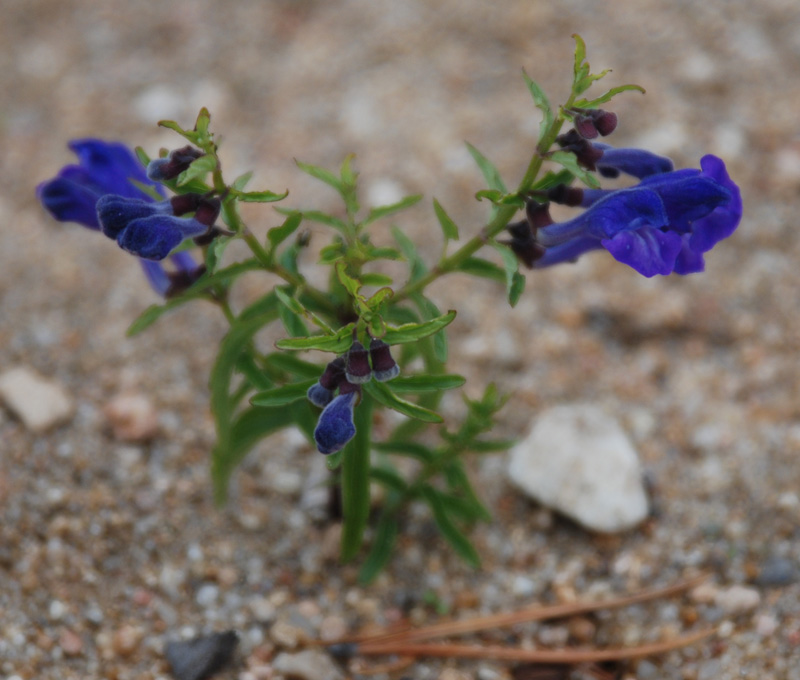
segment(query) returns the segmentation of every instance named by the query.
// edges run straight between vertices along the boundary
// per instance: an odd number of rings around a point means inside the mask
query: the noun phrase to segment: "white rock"
[[[286,676],[303,680],[344,680],[344,676],[339,669],[327,655],[321,652],[313,650],[307,650],[295,654],[281,653],[274,659],[272,666],[275,671]]]
[[[105,415],[111,427],[115,439],[123,441],[145,441],[154,437],[158,432],[159,427],[158,414],[151,400],[143,394],[133,393],[122,393],[113,397],[104,408]]]
[[[760,593],[756,589],[739,585],[735,585],[718,592],[715,598],[715,604],[727,614],[733,615],[742,613],[753,610],[759,606],[761,599]]]
[[[641,522],[648,515],[648,504],[637,454],[628,438],[617,422],[600,408],[589,404],[575,404],[555,407],[541,413],[529,435],[511,450],[508,471],[511,481],[537,501],[561,512],[589,529],[608,533],[626,530]]]
[[[0,398],[6,405],[23,423],[27,429],[37,432],[44,431],[71,418],[75,409],[73,400],[59,384],[44,378],[28,368],[17,367],[0,374]]]

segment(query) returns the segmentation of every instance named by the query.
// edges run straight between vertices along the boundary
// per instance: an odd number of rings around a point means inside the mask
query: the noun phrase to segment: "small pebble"
[[[753,610],[760,604],[761,598],[760,593],[755,589],[739,585],[735,585],[725,589],[721,590],[716,594],[715,603],[721,610],[727,614],[732,615],[738,614]]]
[[[153,438],[158,433],[159,427],[158,414],[150,399],[143,394],[133,393],[123,393],[112,398],[105,407],[104,412],[112,431],[114,438],[120,441],[133,442],[146,441]]]
[[[81,637],[69,629],[64,629],[59,636],[59,645],[66,656],[76,656],[81,654],[83,650],[83,641]]]
[[[348,630],[346,621],[340,617],[336,616],[326,616],[322,621],[320,627],[320,640],[328,642],[342,638],[346,635]]]
[[[756,583],[761,586],[774,587],[779,587],[789,585],[796,582],[800,576],[798,569],[795,563],[789,559],[778,557],[771,557],[762,566],[756,579]]]
[[[763,614],[755,617],[755,624],[757,633],[762,637],[771,637],[777,629],[778,625],[778,621],[774,616],[767,614]]]
[[[211,607],[216,603],[219,596],[219,587],[213,584],[203,584],[198,590],[195,597],[197,604],[205,608]]]
[[[112,648],[117,655],[122,657],[126,657],[133,653],[138,647],[141,640],[143,638],[144,632],[141,628],[129,625],[124,625],[113,633],[112,640]]]
[[[344,676],[328,654],[315,650],[306,650],[295,654],[281,653],[275,658],[272,665],[274,670],[286,676],[302,680],[344,680]]]
[[[70,420],[75,410],[74,401],[61,385],[45,378],[27,367],[16,367],[0,374],[0,400],[22,421],[26,428],[34,432],[42,432]]]

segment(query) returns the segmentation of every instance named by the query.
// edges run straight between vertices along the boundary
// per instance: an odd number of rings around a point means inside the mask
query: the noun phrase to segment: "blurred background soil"
[[[43,433],[32,431],[4,408],[0,418],[0,678],[167,678],[162,651],[166,640],[235,627],[242,636],[240,665],[223,677],[266,678],[272,652],[292,647],[286,629],[318,638],[369,623],[388,624],[407,606],[416,622],[435,620],[434,601],[454,614],[500,611],[534,600],[565,600],[668,583],[696,570],[709,570],[718,593],[740,584],[758,595],[739,609],[715,606],[713,593],[593,619],[584,639],[564,622],[521,630],[523,643],[629,644],[668,636],[694,623],[720,625],[719,638],[693,648],[620,668],[625,678],[800,678],[800,433],[797,197],[800,186],[800,78],[800,4],[790,0],[483,2],[478,0],[212,1],[0,0],[0,110],[2,241],[0,252],[0,371],[22,366],[62,385],[76,409],[68,423]],[[395,221],[435,258],[441,242],[429,200],[435,195],[469,236],[479,229],[487,208],[472,197],[483,185],[463,143],[468,140],[496,162],[511,186],[519,182],[540,122],[521,76],[523,66],[556,103],[564,100],[571,74],[572,32],[584,36],[593,69],[614,68],[604,84],[638,83],[648,94],[627,93],[615,100],[620,122],[613,144],[643,146],[671,156],[679,167],[696,167],[702,153],[719,154],[742,189],[746,212],[738,232],[708,255],[706,274],[646,280],[599,252],[558,270],[528,273],[527,289],[517,309],[506,308],[500,285],[448,277],[429,290],[441,308],[460,309],[452,330],[453,369],[465,372],[471,397],[491,380],[515,395],[502,414],[501,436],[520,437],[545,406],[579,401],[601,403],[630,432],[651,482],[654,516],[642,527],[618,537],[598,537],[540,508],[509,487],[500,456],[475,466],[475,479],[496,520],[474,534],[486,563],[477,573],[467,569],[432,532],[428,514],[412,511],[398,557],[373,586],[356,586],[356,568],[335,562],[336,529],[300,505],[320,456],[292,434],[272,438],[252,454],[236,477],[229,507],[214,509],[207,471],[214,430],[208,411],[207,375],[225,325],[217,310],[197,303],[170,315],[139,337],[127,339],[124,330],[140,311],[156,301],[134,259],[97,233],[52,221],[35,201],[34,187],[73,159],[64,145],[70,139],[94,135],[156,150],[181,145],[178,137],[154,124],[165,117],[190,125],[201,105],[211,109],[228,177],[254,169],[253,187],[292,191],[285,204],[337,211],[334,193],[296,170],[294,158],[331,168],[355,152],[366,206],[424,192],[426,200]],[[413,678],[507,678],[508,667],[488,662],[421,662],[406,672]],[[113,407],[138,410],[157,434],[143,443],[121,431]],[[258,232],[280,223],[270,207],[248,207],[247,218]],[[242,299],[259,294],[269,282],[255,276],[242,286]],[[315,245],[325,243],[323,228],[312,228]],[[458,397],[445,405],[458,414]]]

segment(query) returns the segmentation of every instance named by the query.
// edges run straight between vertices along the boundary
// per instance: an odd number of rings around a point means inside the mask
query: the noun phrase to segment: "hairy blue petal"
[[[355,436],[356,430],[353,419],[355,404],[358,398],[358,392],[351,392],[347,394],[341,394],[335,398],[325,407],[321,414],[314,432],[314,437],[319,451],[326,455],[334,453],[340,450]]]
[[[117,235],[117,242],[123,249],[145,259],[156,260],[162,260],[185,239],[205,233],[209,228],[193,219],[186,219],[160,214],[133,220]]]
[[[732,234],[740,223],[743,209],[740,189],[729,177],[724,162],[716,156],[706,155],[701,160],[701,168],[704,174],[717,182],[730,193],[730,200],[714,209],[711,213],[702,218],[695,221],[692,226],[692,233],[689,244],[692,249],[700,253],[709,251],[716,243]]]
[[[100,198],[96,203],[97,214],[103,233],[110,238],[116,239],[121,231],[125,229],[131,222],[135,220],[160,214],[171,214],[171,207],[168,201],[158,203],[135,198],[130,198],[109,194]]]
[[[634,187],[630,189],[623,189],[612,192],[596,202],[579,216],[566,222],[556,223],[538,230],[536,237],[540,244],[547,246],[556,245],[577,238],[588,236],[596,238],[611,238],[619,232],[634,230],[643,226],[660,227],[669,224],[663,203],[657,194],[652,190]]]
[[[602,249],[602,245],[598,239],[590,237],[578,237],[569,241],[547,248],[543,256],[533,262],[533,268],[538,269],[568,262],[575,262],[580,255],[593,250]]]
[[[74,222],[92,229],[100,228],[95,206],[99,196],[92,188],[64,178],[56,178],[38,185],[36,192],[37,197],[47,211],[57,220],[63,222]]]
[[[160,190],[157,184],[148,179],[142,166],[132,151],[120,142],[108,142],[98,139],[88,138],[70,141],[69,147],[78,157],[80,166],[85,169],[101,195],[106,194],[115,194],[132,198],[142,198],[143,192],[134,185],[132,179]]]
[[[611,177],[615,177],[621,172],[641,179],[649,176],[672,171],[674,167],[673,163],[669,158],[658,155],[646,150],[635,148],[615,148],[605,144],[594,143],[595,147],[603,150],[603,154],[596,164],[601,174]]]
[[[702,253],[691,248],[689,244],[691,237],[690,233],[682,235],[682,246],[676,260],[673,272],[682,275],[701,272],[705,270],[705,263]]]
[[[314,405],[321,408],[325,407],[334,399],[334,392],[331,390],[326,388],[317,382],[308,389],[307,394],[307,399]]]
[[[666,275],[672,272],[682,244],[681,236],[676,233],[649,227],[643,227],[635,231],[623,231],[608,239],[604,239],[600,242],[611,254],[617,260],[630,266],[644,276],[651,277],[657,274]]]

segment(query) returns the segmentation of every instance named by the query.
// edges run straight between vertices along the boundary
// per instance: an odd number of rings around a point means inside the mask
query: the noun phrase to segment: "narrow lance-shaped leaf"
[[[374,381],[370,381],[364,385],[366,392],[378,402],[387,407],[411,418],[431,423],[439,423],[443,422],[442,416],[430,410],[396,396],[386,384]]]
[[[460,557],[474,568],[480,567],[480,559],[476,550],[469,540],[463,533],[452,521],[448,515],[443,502],[438,491],[426,483],[422,489],[422,494],[430,506],[436,524],[443,536]]]
[[[236,195],[239,200],[243,202],[254,202],[263,203],[274,202],[282,200],[289,195],[288,189],[281,193],[277,193],[270,191],[265,191],[237,192]]]
[[[316,382],[315,378],[259,392],[250,399],[251,404],[255,406],[266,406],[273,407],[280,406],[292,403],[301,399],[305,399],[308,389]]]
[[[280,340],[276,342],[277,349],[292,350],[318,350],[340,354],[346,351],[352,343],[352,331],[355,324],[351,323],[339,330],[333,335],[323,335],[311,336],[303,338],[289,338]]]
[[[494,164],[490,161],[475,147],[467,142],[468,150],[479,167],[489,188],[500,191],[504,194],[508,193],[506,186],[499,172]]]
[[[466,381],[465,377],[454,374],[440,374],[438,375],[426,375],[404,376],[397,377],[390,381],[391,385],[391,390],[396,393],[414,393],[434,391],[454,389],[462,386]]]
[[[523,76],[536,106],[542,113],[543,117],[539,129],[539,140],[542,140],[552,124],[554,120],[553,112],[548,99],[545,93],[535,81],[531,79],[523,68]]]
[[[551,153],[547,158],[561,165],[577,178],[581,180],[583,183],[592,188],[599,188],[600,184],[596,177],[578,164],[575,154],[569,151],[563,151],[559,150]]]
[[[444,235],[447,240],[459,240],[459,235],[458,228],[454,221],[449,216],[445,210],[438,201],[434,197],[433,202],[434,210],[437,218],[441,226]]]
[[[588,109],[596,107],[611,100],[615,96],[620,93],[626,91],[637,91],[643,93],[647,92],[640,86],[633,84],[626,84],[611,89],[602,95],[596,98],[590,100],[582,99],[576,102],[575,106],[579,108],[584,108]]]
[[[341,194],[345,191],[341,180],[332,172],[326,169],[311,164],[307,164],[295,159],[295,163],[300,170],[313,177],[322,181],[335,189]]]
[[[267,237],[273,250],[292,234],[296,231],[302,221],[302,214],[298,212],[294,212],[289,214],[283,224],[277,227],[270,229],[267,233]]]
[[[452,310],[445,314],[421,323],[413,323],[405,324],[394,328],[388,327],[383,340],[389,344],[394,345],[413,342],[433,334],[450,324],[456,318],[456,312]]]
[[[183,186],[196,179],[203,179],[209,172],[213,172],[216,169],[218,161],[215,156],[208,154],[194,160],[189,167],[178,176],[177,181],[178,186]]]
[[[361,224],[362,227],[366,226],[379,219],[397,213],[414,205],[422,199],[422,195],[413,195],[403,198],[402,200],[390,205],[380,206],[371,209],[368,215]]]

